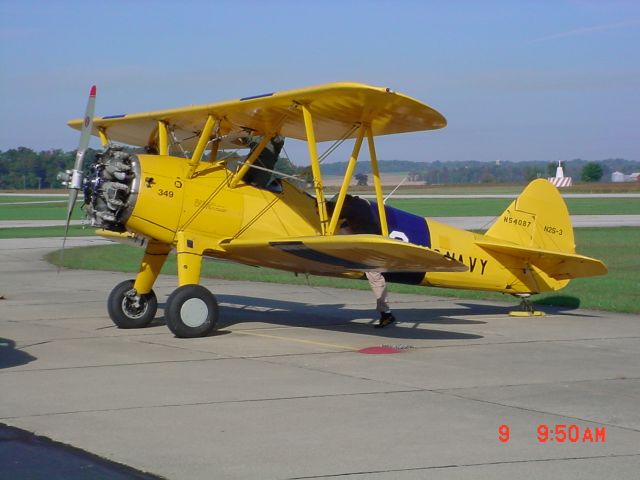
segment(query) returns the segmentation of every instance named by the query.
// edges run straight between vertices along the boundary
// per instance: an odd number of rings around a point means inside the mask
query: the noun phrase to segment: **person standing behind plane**
[[[380,234],[381,230],[378,222],[372,211],[370,203],[366,200],[356,196],[346,195],[341,214],[340,222],[339,226],[341,234]],[[372,291],[376,299],[376,309],[380,314],[380,321],[374,326],[377,328],[383,328],[396,320],[387,301],[388,296],[385,279],[381,272],[365,272],[368,281]],[[331,201],[328,205],[329,214],[332,214],[336,204]]]

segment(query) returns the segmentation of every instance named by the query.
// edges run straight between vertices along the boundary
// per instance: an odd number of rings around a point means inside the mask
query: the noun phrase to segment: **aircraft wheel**
[[[186,338],[203,337],[212,332],[216,325],[218,317],[218,305],[214,295],[207,289],[199,285],[185,285],[178,288],[168,297],[165,307],[165,318],[167,325],[177,338]]]
[[[117,285],[111,292],[108,298],[107,304],[109,316],[116,326],[123,329],[142,328],[147,326],[154,318],[157,311],[157,299],[155,294],[152,289],[149,293],[142,295],[136,295],[133,288],[134,280],[127,280]]]

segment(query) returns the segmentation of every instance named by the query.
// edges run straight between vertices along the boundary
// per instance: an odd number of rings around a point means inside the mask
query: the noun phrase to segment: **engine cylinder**
[[[140,164],[136,155],[125,151],[120,147],[111,146],[96,156],[96,161],[91,167],[91,174],[85,179],[83,188],[85,203],[85,214],[91,225],[97,228],[120,232],[125,231],[125,225],[134,208],[138,195],[140,183]]]

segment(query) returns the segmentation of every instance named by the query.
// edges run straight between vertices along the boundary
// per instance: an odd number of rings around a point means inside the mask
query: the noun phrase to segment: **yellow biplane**
[[[133,238],[144,243],[145,250],[137,277],[115,286],[108,299],[108,314],[119,328],[139,328],[148,325],[156,315],[157,301],[152,288],[168,255],[174,249],[177,254],[178,287],[166,300],[165,317],[168,327],[177,337],[199,337],[214,331],[219,313],[215,297],[199,284],[202,259],[210,257],[307,274],[362,278],[366,271],[382,271],[388,281],[452,288],[497,291],[525,297],[534,293],[560,289],[574,278],[605,274],[607,269],[600,261],[576,254],[572,227],[566,206],[556,188],[544,179],[532,182],[483,235],[465,231],[384,205],[374,141],[377,136],[443,128],[447,121],[438,111],[416,100],[388,89],[353,83],[335,83],[308,88],[260,95],[224,102],[160,111],[93,118],[96,88],[92,88],[85,118],[68,122],[71,127],[83,131],[74,169],[68,173],[69,197],[67,225],[79,190],[84,191],[86,216],[101,234],[119,239]],[[346,218],[349,186],[364,142],[367,147],[377,200],[367,204],[376,225],[365,233],[340,235],[341,222],[359,220]],[[317,142],[339,142],[353,138],[353,148],[339,193],[330,201],[325,197]],[[306,141],[312,173],[312,195],[293,179],[272,170],[286,137]],[[91,135],[97,135],[105,148],[84,178],[82,162]],[[143,147],[147,153],[131,154],[111,142]],[[246,157],[220,155],[230,149],[249,149]]]

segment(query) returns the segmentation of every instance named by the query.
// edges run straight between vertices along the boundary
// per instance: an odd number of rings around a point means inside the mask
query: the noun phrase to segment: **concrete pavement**
[[[40,257],[58,244],[58,240],[0,240],[0,338],[0,422],[34,432],[143,471],[173,479],[224,479],[347,478],[404,479],[539,478],[543,476],[583,479],[636,478],[640,465],[640,323],[637,316],[579,310],[565,311],[549,308],[547,317],[509,318],[505,304],[394,294],[393,301],[400,324],[383,330],[372,329],[373,301],[370,292],[269,284],[205,280],[203,284],[217,294],[221,307],[221,324],[216,336],[182,341],[172,336],[160,317],[146,330],[117,330],[106,316],[105,300],[111,288],[130,274],[65,270],[59,274]],[[571,439],[541,442],[536,434],[539,424],[559,432],[570,426]],[[174,276],[161,276],[155,289],[161,304],[175,286]],[[359,353],[363,348],[389,346],[399,353],[383,355]],[[509,428],[508,442],[499,440],[501,424]],[[98,239],[70,238],[69,243],[102,242]]]

